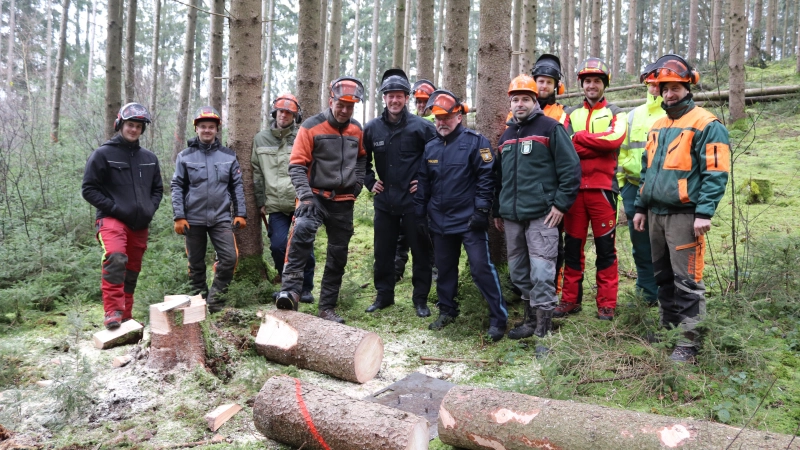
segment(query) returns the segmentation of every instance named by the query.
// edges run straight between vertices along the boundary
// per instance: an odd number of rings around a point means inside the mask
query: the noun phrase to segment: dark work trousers
[[[289,239],[287,254],[282,277],[282,290],[297,293],[301,292],[305,266],[312,252],[317,231],[321,225],[325,225],[327,234],[327,255],[321,285],[319,301],[319,310],[333,309],[337,304],[340,289],[348,257],[348,246],[353,233],[353,219],[354,201],[338,201],[322,200],[318,203],[325,210],[316,217],[296,217]]]
[[[274,266],[280,275],[283,271],[289,234],[292,222],[293,215],[289,215],[281,212],[269,213],[268,221],[269,225],[268,235],[270,242],[270,251],[274,262]],[[302,288],[302,292],[313,290],[313,283],[315,263],[313,248],[305,265]]]
[[[458,305],[455,300],[458,282],[458,268],[462,244],[467,254],[471,275],[474,282],[489,306],[490,326],[505,328],[507,324],[508,313],[495,266],[490,261],[487,232],[469,230],[463,233],[443,235],[432,233],[435,250],[435,261],[439,271],[437,282],[438,307],[441,313],[456,317],[459,313]]]
[[[105,314],[117,311],[123,311],[123,321],[132,318],[132,310],[134,299],[134,293],[141,267],[143,255],[147,247],[148,229],[134,231],[122,222],[114,218],[106,217],[96,221],[96,237],[103,249],[101,289]]]
[[[412,212],[404,215],[394,215],[376,208],[374,214],[374,282],[377,292],[376,302],[386,304],[394,302],[395,277],[393,256],[396,252],[398,235],[403,231],[410,247],[412,255],[412,279],[413,289],[412,300],[414,305],[426,305],[431,286],[430,237],[426,235],[421,235],[417,230],[416,218]]]
[[[679,327],[683,335],[676,346],[699,347],[700,337],[696,327],[706,314],[705,287],[702,279],[704,270],[705,236],[694,237],[694,214],[679,214],[659,215],[648,211],[647,220],[650,224],[649,229],[656,282],[658,286],[658,297],[661,325],[665,327]]]
[[[649,221],[645,221],[645,228],[643,232],[635,231],[633,224],[633,219],[635,212],[634,204],[638,188],[639,187],[630,183],[626,183],[620,190],[624,208],[628,221],[628,225],[632,246],[632,253],[637,272],[636,289],[648,303],[655,303],[657,300],[657,287],[654,273],[649,232]]]
[[[190,282],[195,294],[203,294],[209,307],[215,306],[220,307],[224,305],[224,300],[217,298],[225,292],[233,277],[238,258],[238,251],[230,221],[224,221],[213,226],[191,225],[185,234],[185,241],[188,263]],[[206,279],[206,258],[207,245],[209,238],[216,253],[216,262],[214,266],[214,277],[210,291]]]
[[[561,294],[562,290],[565,255],[564,238],[564,221],[562,220],[558,226],[558,234],[559,234],[556,263],[555,286],[557,296]]]
[[[409,246],[404,229],[404,227],[400,226],[399,233],[396,245],[396,253],[394,259],[395,275],[399,278],[403,277],[408,259]]]

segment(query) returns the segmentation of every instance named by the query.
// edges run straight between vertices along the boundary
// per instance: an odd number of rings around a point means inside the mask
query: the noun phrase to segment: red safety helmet
[[[603,80],[605,87],[609,86],[611,79],[611,73],[607,64],[599,58],[595,57],[590,57],[581,62],[581,63],[578,67],[577,77],[581,84],[583,83],[583,79],[588,76],[598,76]]]
[[[360,80],[350,77],[341,77],[331,82],[330,87],[330,96],[334,101],[339,100],[352,103],[358,103],[364,98],[364,87]]]
[[[215,108],[211,106],[203,106],[198,108],[194,116],[193,122],[193,126],[197,126],[198,123],[202,121],[211,121],[216,122],[219,126],[221,123],[221,116]]]
[[[295,96],[290,93],[283,93],[276,98],[272,103],[272,108],[270,113],[273,118],[276,118],[278,110],[283,110],[291,112],[294,115],[296,123],[302,123],[302,110]]]
[[[430,81],[426,79],[421,79],[414,84],[412,88],[412,94],[416,100],[427,100],[430,96],[436,89],[435,85]]]
[[[459,112],[465,115],[468,111],[467,104],[463,104],[457,96],[451,92],[443,89],[439,89],[431,93],[426,105],[425,111],[430,109],[433,115],[448,115],[455,112]]]
[[[141,104],[133,102],[123,105],[120,109],[114,124],[115,131],[119,131],[121,128],[124,121],[130,121],[141,122],[143,125],[142,132],[144,132],[147,124],[151,123],[151,118],[147,109]]]

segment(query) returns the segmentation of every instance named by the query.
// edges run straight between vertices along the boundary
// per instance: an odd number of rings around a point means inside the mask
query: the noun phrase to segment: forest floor
[[[379,333],[385,346],[385,359],[376,378],[362,385],[341,381],[318,373],[272,363],[257,355],[253,343],[260,312],[272,308],[270,294],[277,288],[268,283],[234,282],[228,296],[229,308],[207,319],[209,371],[201,368],[164,374],[147,370],[144,358],[116,370],[110,363],[115,356],[143,349],[126,346],[103,351],[93,348],[91,335],[103,326],[96,269],[100,249],[87,238],[83,247],[72,249],[89,268],[71,275],[83,278],[89,294],[58,298],[50,311],[24,310],[18,318],[8,312],[0,320],[0,424],[14,432],[17,443],[55,449],[156,448],[213,438],[202,417],[219,405],[236,402],[244,408],[217,432],[227,440],[207,448],[289,448],[266,439],[253,427],[252,402],[263,384],[271,376],[284,373],[355,398],[363,398],[416,371],[448,381],[666,415],[709,420],[796,435],[800,417],[800,285],[794,274],[800,261],[800,236],[796,224],[800,211],[800,109],[795,100],[750,107],[755,119],[729,126],[735,150],[735,189],[730,184],[709,235],[705,277],[708,293],[708,317],[703,328],[703,348],[697,365],[675,365],[668,360],[676,335],[668,331],[660,344],[648,344],[642,337],[657,330],[657,310],[644,307],[633,291],[635,273],[627,227],[618,227],[617,250],[620,262],[620,294],[617,320],[607,323],[594,318],[594,244],[588,243],[583,312],[555,322],[555,334],[545,339],[503,340],[491,344],[484,335],[488,324],[486,305],[471,280],[462,256],[459,284],[460,317],[441,332],[428,331],[429,319],[416,318],[411,302],[410,265],[397,288],[397,305],[370,315],[364,312],[376,296],[372,284],[373,238],[371,197],[366,191],[356,204],[354,233],[338,311],[350,325]],[[171,231],[170,207],[164,202],[154,223],[140,281],[134,318],[147,324],[147,305],[161,301],[163,295],[187,292],[183,240]],[[774,199],[765,204],[745,204],[751,179],[771,180]],[[512,323],[522,317],[524,306],[512,292],[504,267],[499,267]],[[799,84],[787,65],[761,74],[773,84]],[[423,364],[419,356],[489,360],[490,364],[456,363]],[[322,229],[316,243],[318,295],[326,238]],[[540,343],[552,348],[547,358],[536,359],[533,348]],[[737,291],[734,282],[734,242],[742,284]],[[300,312],[316,314],[316,305],[301,305]],[[751,83],[758,83],[758,70],[748,70]],[[737,219],[732,219],[733,201],[739,202]],[[435,439],[430,448],[451,449]],[[38,387],[36,381],[54,380],[49,387]]]

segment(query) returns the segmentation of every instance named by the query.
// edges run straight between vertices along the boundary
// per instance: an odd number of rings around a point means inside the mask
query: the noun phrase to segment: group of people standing
[[[705,312],[703,273],[704,234],[725,191],[729,161],[727,131],[712,114],[692,103],[691,87],[700,76],[678,55],[665,55],[644,69],[640,80],[648,86],[648,102],[627,115],[603,96],[612,79],[606,63],[595,57],[580,63],[577,76],[585,97],[581,105],[567,109],[556,100],[564,88],[559,58],[545,53],[530,72],[512,79],[508,91],[510,113],[505,131],[495,144],[462,123],[469,107],[456,95],[423,79],[412,86],[402,69],[386,70],[380,88],[385,106],[382,115],[362,126],[352,118],[355,104],[364,99],[364,87],[357,78],[343,77],[329,83],[329,108],[305,120],[295,96],[283,93],[272,104],[270,127],[255,135],[251,157],[257,205],[268,231],[271,253],[282,289],[274,294],[277,308],[297,310],[300,302],[313,303],[314,243],[319,226],[326,226],[327,252],[319,295],[318,316],[344,324],[336,308],[353,230],[354,203],[364,187],[374,194],[374,284],[378,295],[366,311],[370,314],[395,304],[395,285],[402,276],[404,253],[410,248],[412,259],[412,302],[417,317],[431,316],[427,301],[435,277],[438,315],[428,328],[438,331],[455,321],[460,311],[456,300],[461,247],[466,251],[472,279],[489,306],[489,339],[543,337],[552,330],[552,320],[582,311],[585,243],[590,225],[596,251],[597,319],[612,320],[616,312],[619,276],[615,242],[619,194],[628,220],[637,272],[637,290],[646,303],[659,306],[662,327],[680,327],[684,334],[671,357],[678,362],[694,359],[700,342],[695,327]],[[121,132],[89,156],[83,182],[83,197],[97,208],[97,236],[104,248],[102,284],[106,327],[114,328],[130,318],[134,291],[147,238],[147,229],[164,191],[157,159],[137,142],[150,118],[144,106],[129,103],[121,109],[115,127]],[[211,107],[202,107],[193,119],[197,135],[179,155],[171,184],[175,231],[185,236],[192,288],[205,296],[211,313],[225,306],[221,297],[231,280],[238,256],[232,228],[247,226],[241,172],[234,152],[219,143],[220,114]],[[510,277],[526,305],[524,320],[508,331],[508,313],[498,274],[489,257],[488,230],[492,224],[505,233]],[[218,255],[211,289],[206,285],[205,256],[208,237]],[[408,111],[409,97],[415,97],[416,115]]]

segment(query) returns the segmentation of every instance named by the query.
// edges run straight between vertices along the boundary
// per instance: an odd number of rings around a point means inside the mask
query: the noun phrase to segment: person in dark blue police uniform
[[[437,289],[439,316],[428,328],[432,330],[440,330],[455,320],[459,313],[458,305],[454,299],[457,289],[459,260],[462,244],[466,251],[473,280],[489,306],[490,326],[487,334],[494,341],[499,341],[505,334],[508,315],[497,272],[489,257],[488,240],[489,215],[492,205],[495,182],[492,172],[495,156],[487,138],[461,124],[468,108],[454,94],[446,90],[437,90],[431,94],[426,107],[434,114],[437,135],[426,144],[418,176],[418,186],[415,198],[415,210],[418,226],[429,227],[434,245],[435,263],[439,270]]]

